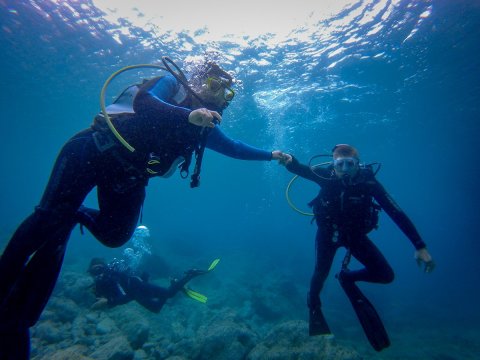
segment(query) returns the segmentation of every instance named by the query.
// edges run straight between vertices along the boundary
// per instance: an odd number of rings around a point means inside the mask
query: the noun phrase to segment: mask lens
[[[349,171],[353,169],[357,166],[358,162],[358,160],[354,158],[339,158],[341,159],[334,160],[334,166],[336,170],[343,171]]]
[[[214,92],[218,91],[222,86],[223,85],[220,79],[210,77],[210,78],[207,79],[207,85],[211,91],[212,90]]]
[[[226,87],[225,89],[224,98],[226,101],[231,101],[233,98],[235,94],[234,90],[230,88]]]
[[[231,101],[233,98],[235,94],[234,90],[228,86],[226,82],[222,81],[222,79],[211,77],[210,76],[207,80],[207,85],[210,90],[214,92],[218,92],[219,90],[223,88],[224,90],[224,99],[227,101]]]

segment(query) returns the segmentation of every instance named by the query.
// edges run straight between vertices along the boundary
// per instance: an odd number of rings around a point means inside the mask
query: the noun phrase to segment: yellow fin
[[[186,287],[184,287],[183,290],[187,296],[202,303],[206,303],[207,301],[207,297],[204,295],[190,289]]]
[[[212,271],[217,265],[220,261],[220,259],[215,259],[211,264],[208,269],[207,271]]]

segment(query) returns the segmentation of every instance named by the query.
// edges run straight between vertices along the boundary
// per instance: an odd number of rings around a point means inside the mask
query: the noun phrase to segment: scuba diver
[[[123,260],[115,260],[107,264],[102,258],[92,258],[88,271],[94,280],[94,290],[97,300],[92,306],[92,309],[99,309],[105,306],[112,307],[124,304],[134,300],[151,312],[158,313],[169,298],[174,297],[180,290],[185,290],[186,294],[200,301],[205,302],[206,298],[190,289],[186,289],[185,286],[190,280],[197,276],[205,274],[212,270],[219,261],[214,261],[215,265],[207,270],[191,269],[185,272],[183,277],[179,279],[173,278],[168,288],[163,287],[153,284],[148,281],[148,274],[144,272],[140,275]]]
[[[282,151],[265,151],[227,137],[219,127],[223,112],[234,98],[233,77],[216,63],[207,61],[193,70],[188,80],[180,69],[168,57],[161,59],[169,73],[126,89],[116,101],[94,119],[92,126],[74,135],[62,148],[57,158],[43,196],[32,214],[22,222],[11,238],[0,259],[0,359],[29,359],[30,344],[29,328],[36,324],[52,292],[62,265],[68,239],[77,223],[86,228],[103,244],[109,247],[119,247],[130,239],[138,221],[146,194],[145,189],[151,177],[168,177],[179,167],[182,178],[187,178],[192,157],[195,152],[195,165],[190,186],[198,186],[203,152],[206,147],[235,159],[267,161],[282,159]],[[85,198],[96,186],[99,209],[88,208],[82,205]]]
[[[309,335],[332,335],[321,309],[320,292],[329,273],[336,251],[341,247],[345,247],[347,251],[338,279],[348,297],[371,344],[377,352],[389,346],[390,342],[381,320],[372,305],[362,293],[355,283],[361,281],[386,284],[393,281],[394,273],[384,256],[369,238],[368,233],[377,227],[379,209],[383,209],[411,241],[416,250],[415,257],[419,265],[424,264],[426,272],[431,272],[435,265],[422,239],[411,221],[377,180],[372,165],[361,165],[357,149],[347,144],[337,144],[332,151],[333,162],[327,162],[328,166],[311,166],[302,164],[290,154],[286,154],[280,162],[291,172],[301,177],[317,183],[321,188],[319,195],[308,204],[312,208],[318,228],[316,235],[316,262],[307,299],[309,310]],[[350,271],[347,267],[350,260],[350,256],[354,256],[365,268]]]

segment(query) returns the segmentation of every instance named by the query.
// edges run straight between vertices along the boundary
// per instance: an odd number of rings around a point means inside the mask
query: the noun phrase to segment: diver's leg
[[[394,279],[394,274],[393,270],[381,252],[375,245],[366,235],[363,235],[353,240],[350,248],[353,256],[363,265],[366,266],[362,269],[349,271],[343,274],[344,280],[352,282],[361,281],[386,284],[391,283]]]
[[[98,187],[98,197],[100,210],[91,209],[82,206],[78,211],[78,215],[81,220],[82,225],[86,226],[89,231],[103,244],[109,247],[119,247],[126,243],[132,236],[137,224],[145,197],[145,183],[140,183],[123,193],[119,193],[103,185]]]
[[[178,279],[176,278],[172,279],[170,285],[168,289],[168,297],[170,298],[174,296],[185,287],[185,286],[189,281],[198,276],[206,274],[210,271],[206,270],[194,269],[191,269],[184,272],[184,276],[182,278]]]
[[[23,328],[15,329],[10,327],[6,328],[0,326],[0,360],[30,360],[30,339],[29,328],[21,327]]]
[[[170,296],[168,289],[147,282],[138,277],[131,277],[129,280],[129,293],[137,302],[150,311],[157,313],[161,310],[166,301]]]
[[[351,271],[347,270],[342,270],[338,277],[340,283],[351,303],[370,343],[376,351],[380,351],[390,345],[389,337],[380,317],[374,307],[361,291],[355,283],[357,281],[364,281],[380,283],[387,283],[393,281],[394,276],[393,271],[383,256],[375,245],[370,241],[365,234],[360,237],[350,239],[350,248],[352,255],[364,265],[364,269]]]
[[[3,321],[20,324],[25,324],[26,327],[30,327],[36,324],[54,288],[62,265],[66,247],[67,240],[73,227],[66,225],[54,233],[49,241],[34,253],[10,294],[8,299],[3,306],[1,319]]]
[[[32,254],[50,239],[51,235],[66,222],[71,226],[71,221],[77,208],[94,185],[90,169],[90,154],[93,149],[89,144],[88,134],[80,133],[67,142],[58,156],[47,186],[39,206],[35,210],[19,227],[11,238],[0,259],[0,304],[5,300],[24,268],[26,263]]]
[[[325,281],[329,274],[334,257],[338,247],[338,245],[332,241],[333,237],[333,231],[325,230],[319,228],[316,235],[316,250],[315,248],[316,259],[315,268],[310,283],[309,302],[310,306],[320,305],[320,293],[323,287]]]
[[[168,298],[172,298],[180,291],[181,291],[188,282],[195,277],[209,273],[206,270],[192,269],[185,272],[185,275],[179,279],[173,279],[169,287],[167,288],[161,287],[143,280],[137,277],[132,277],[130,280],[130,286],[132,294],[137,302],[152,312],[159,312]]]
[[[5,336],[15,338],[25,346],[29,345],[28,336],[28,327],[34,325],[48,300],[57,278],[60,270],[67,240],[75,224],[75,212],[94,185],[94,175],[91,171],[93,143],[87,132],[83,132],[78,134],[66,143],[58,156],[46,189],[41,201],[35,212],[20,225],[7,246],[0,260],[0,328]],[[28,353],[28,349],[18,347],[17,351]],[[4,358],[4,351],[0,348],[0,358]]]
[[[325,281],[328,276],[336,251],[338,248],[338,244],[333,241],[333,231],[325,229],[319,228],[316,235],[316,260],[314,273],[311,279],[310,290],[307,299],[309,310],[309,334],[312,335],[329,334],[330,330],[323,316],[321,309],[320,293],[323,287]]]

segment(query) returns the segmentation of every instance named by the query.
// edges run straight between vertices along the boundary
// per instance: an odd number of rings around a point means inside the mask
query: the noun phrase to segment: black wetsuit
[[[193,152],[202,142],[201,128],[188,122],[192,99],[185,95],[180,102],[178,95],[183,89],[171,75],[144,84],[134,99],[133,106],[135,113],[112,116],[116,128],[137,151],[131,153],[112,136],[101,117],[97,116],[93,126],[73,136],[64,146],[58,156],[43,197],[33,213],[19,226],[4,251],[0,260],[0,359],[19,359],[28,358],[29,344],[28,328],[36,323],[54,288],[62,263],[70,233],[77,223],[83,224],[102,243],[111,247],[121,246],[130,239],[136,226],[145,196],[145,188],[150,177],[166,175],[175,164],[175,159],[182,158],[189,162]],[[228,138],[217,126],[208,132],[206,147],[228,156],[240,159],[271,161],[271,153]],[[88,193],[97,187],[99,210],[86,208],[81,205]],[[153,153],[157,162],[154,174],[147,171],[147,164]],[[20,349],[25,349],[23,356]]]
[[[351,253],[365,268],[344,274],[344,280],[351,282],[362,281],[378,283],[391,283],[394,278],[393,270],[374,243],[366,235],[377,226],[378,216],[378,209],[383,209],[401,229],[410,240],[416,249],[424,248],[425,244],[422,240],[414,225],[377,180],[369,167],[361,168],[355,177],[349,181],[339,179],[334,173],[332,167],[325,168],[317,167],[312,171],[309,166],[301,164],[294,157],[292,162],[286,166],[288,170],[321,186],[319,194],[310,204],[313,208],[318,228],[316,236],[316,261],[314,273],[311,280],[308,302],[310,309],[320,306],[320,294],[331,267],[335,254],[339,247],[347,247]]]
[[[156,313],[160,311],[167,300],[177,294],[191,278],[191,276],[187,276],[171,283],[170,287],[166,288],[158,286],[149,282],[145,276],[139,276],[123,266],[114,262],[104,266],[94,275],[95,289],[95,293],[97,297],[102,297],[108,299],[108,306],[111,307],[127,303],[134,300],[149,310]]]

